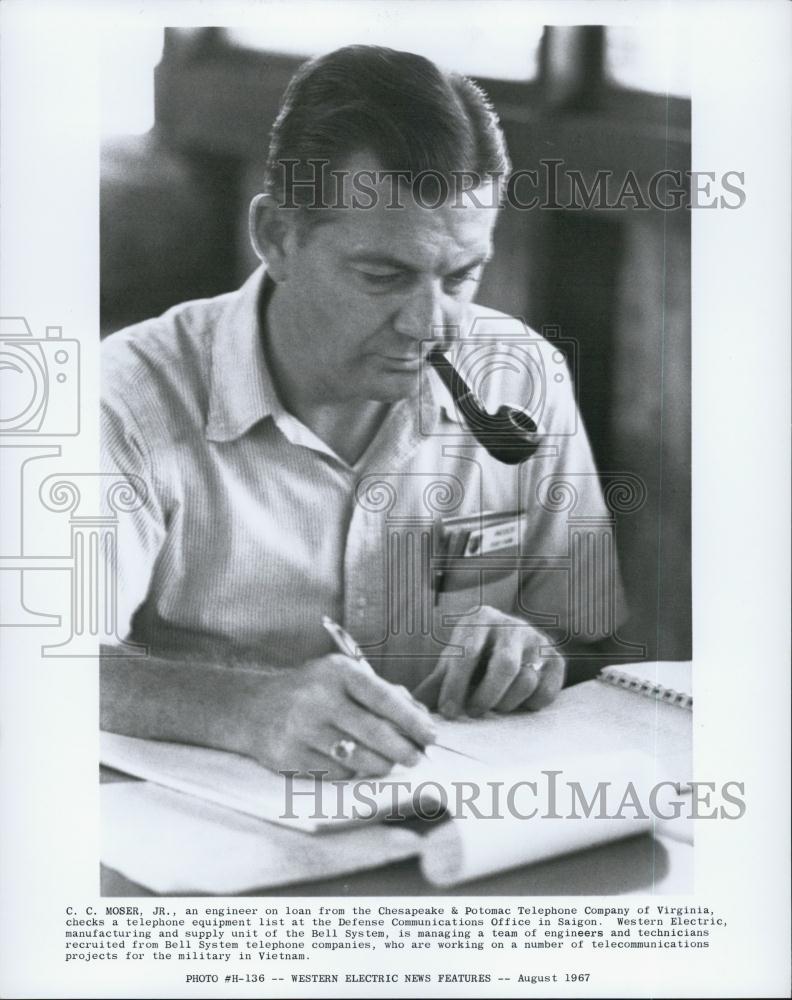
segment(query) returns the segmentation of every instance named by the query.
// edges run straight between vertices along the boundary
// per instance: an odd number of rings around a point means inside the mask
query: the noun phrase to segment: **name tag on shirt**
[[[517,557],[519,549],[519,515],[516,511],[490,512],[447,519],[439,523],[433,581],[436,604],[442,594],[482,589],[511,577],[514,585],[508,588],[511,595],[516,585]]]

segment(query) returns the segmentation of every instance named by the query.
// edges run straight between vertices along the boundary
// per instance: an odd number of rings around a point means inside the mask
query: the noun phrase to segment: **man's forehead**
[[[455,268],[489,257],[491,250],[491,237],[492,227],[486,219],[470,225],[448,224],[446,213],[436,210],[426,210],[420,218],[403,211],[397,221],[389,215],[379,219],[372,213],[364,213],[353,210],[348,216],[327,227],[323,227],[325,236],[346,258],[412,266],[416,268],[432,267]]]
[[[451,191],[445,200],[438,200],[438,185],[429,178],[422,192],[413,192],[411,183],[357,162],[344,171],[344,191],[331,208],[320,210],[327,213],[325,221],[333,223],[327,235],[336,241],[343,240],[347,252],[353,254],[370,252],[379,254],[389,249],[400,252],[430,248],[450,254],[468,253],[485,256],[489,250],[491,235],[497,216],[497,196],[492,179],[486,179],[474,190]]]

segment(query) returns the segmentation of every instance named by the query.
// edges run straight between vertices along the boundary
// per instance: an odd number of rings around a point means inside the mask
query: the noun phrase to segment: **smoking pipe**
[[[520,463],[531,456],[537,449],[541,442],[537,434],[537,425],[529,415],[512,406],[501,405],[495,414],[488,413],[481,402],[449,360],[439,348],[433,348],[426,357],[438,373],[476,439],[498,461],[512,465]]]

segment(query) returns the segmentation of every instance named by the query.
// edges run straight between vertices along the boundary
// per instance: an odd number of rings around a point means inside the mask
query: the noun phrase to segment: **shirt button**
[[[362,595],[357,598],[357,606],[361,608],[366,607],[368,602],[365,596]]]

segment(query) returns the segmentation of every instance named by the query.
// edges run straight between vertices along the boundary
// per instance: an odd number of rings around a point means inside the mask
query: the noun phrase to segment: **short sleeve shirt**
[[[439,377],[428,365],[419,375],[415,394],[393,404],[362,458],[351,466],[281,405],[267,365],[259,316],[260,296],[270,280],[262,267],[237,292],[176,306],[160,317],[123,330],[102,344],[102,438],[104,471],[127,477],[140,494],[136,510],[118,515],[116,562],[117,633],[158,651],[230,662],[242,660],[289,667],[332,651],[332,642],[320,624],[325,614],[344,624],[375,668],[389,678],[411,686],[430,671],[457,621],[473,622],[488,602],[542,629],[563,649],[570,638],[587,641],[611,634],[620,616],[622,601],[614,548],[612,516],[605,503],[562,350],[515,319],[474,304],[458,339],[457,361],[491,413],[504,401],[521,407],[536,421],[540,443],[532,457],[514,466],[497,461],[475,439]],[[518,545],[493,555],[494,567],[475,560],[458,566],[457,586],[444,590],[442,548],[454,524],[489,524],[501,514],[517,526]]]

